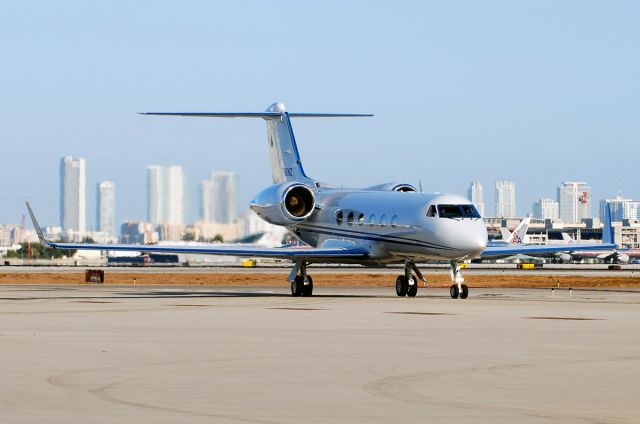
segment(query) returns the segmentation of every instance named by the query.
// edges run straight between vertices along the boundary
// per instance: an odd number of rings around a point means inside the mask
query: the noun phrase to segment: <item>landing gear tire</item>
[[[450,294],[451,298],[456,299],[458,298],[460,294],[459,291],[458,286],[455,284],[454,284],[450,286]]]
[[[304,279],[301,275],[297,275],[294,280],[291,284],[291,292],[293,296],[306,296],[304,297],[312,296],[313,290],[313,281],[311,276],[306,276],[307,280],[307,284],[304,284]]]
[[[291,282],[291,292],[294,297],[297,296],[301,296],[303,293],[304,286],[303,277],[299,275],[297,275],[294,280],[294,281]]]
[[[303,286],[302,292],[302,296],[307,297],[312,296],[313,290],[313,281],[311,277],[307,275],[307,280],[308,284],[304,285]]]
[[[468,291],[468,286],[464,284],[462,284],[460,294],[459,294],[461,299],[466,299],[468,296],[469,289]]]
[[[414,282],[413,285],[409,285],[408,288],[407,292],[407,296],[411,297],[415,297],[417,295],[418,287],[418,283],[416,278],[413,278]]]
[[[397,296],[402,297],[406,295],[409,289],[408,279],[405,276],[401,275],[397,277],[396,282],[396,290]]]

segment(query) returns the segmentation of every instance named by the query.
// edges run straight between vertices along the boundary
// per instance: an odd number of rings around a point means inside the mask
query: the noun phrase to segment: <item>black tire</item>
[[[302,276],[298,275],[297,275],[294,280],[291,284],[291,292],[293,296],[301,296],[303,293],[303,286],[304,288]]]
[[[313,290],[313,281],[311,276],[307,275],[307,279],[308,283],[307,285],[303,285],[302,294],[302,296],[307,297],[312,296]]]
[[[468,296],[469,290],[467,285],[463,284],[461,286],[460,298],[462,299],[466,299]]]
[[[414,284],[408,286],[407,295],[407,296],[411,297],[415,297],[417,295],[418,287],[418,280],[415,278],[413,278],[414,282]]]
[[[454,284],[450,286],[450,294],[451,298],[456,299],[459,297],[459,290],[457,284]]]
[[[406,295],[409,287],[408,284],[407,278],[403,275],[397,277],[396,282],[396,292],[399,297],[402,297]]]

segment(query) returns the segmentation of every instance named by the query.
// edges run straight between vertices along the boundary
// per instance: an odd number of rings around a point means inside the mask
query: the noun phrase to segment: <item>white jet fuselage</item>
[[[481,218],[449,218],[427,215],[430,206],[447,205],[468,205],[469,201],[463,197],[450,194],[323,188],[316,188],[314,192],[316,201],[313,213],[304,221],[288,226],[289,231],[306,243],[314,247],[340,247],[359,246],[370,252],[370,263],[385,263],[402,262],[408,258],[412,260],[462,260],[476,257],[485,249],[487,242],[486,226]]]

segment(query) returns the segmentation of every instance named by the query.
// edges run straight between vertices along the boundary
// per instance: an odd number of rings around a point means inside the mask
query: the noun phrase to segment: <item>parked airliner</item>
[[[530,246],[515,244],[500,246],[487,246],[487,232],[483,219],[470,201],[456,194],[422,193],[407,183],[388,183],[362,189],[338,187],[323,183],[308,176],[304,171],[292,128],[291,118],[338,117],[362,117],[374,115],[319,113],[289,113],[282,103],[275,103],[264,112],[232,113],[144,113],[150,115],[198,117],[257,118],[266,121],[268,146],[272,172],[272,184],[256,195],[249,207],[267,222],[284,227],[297,238],[309,245],[309,248],[240,246],[218,246],[208,247],[108,244],[59,243],[46,240],[28,203],[29,212],[41,242],[53,247],[65,249],[95,249],[107,251],[122,251],[191,253],[290,259],[294,264],[288,279],[293,296],[311,296],[313,292],[313,281],[306,268],[312,263],[354,263],[371,266],[398,263],[404,264],[404,273],[396,278],[396,295],[401,296],[417,296],[418,280],[426,282],[416,263],[428,260],[445,260],[450,262],[451,280],[450,294],[452,298],[466,298],[469,292],[460,271],[460,265],[463,261],[478,257],[540,253],[566,250],[566,246]],[[574,249],[598,250],[613,248],[610,225],[605,228],[602,245],[573,245]]]

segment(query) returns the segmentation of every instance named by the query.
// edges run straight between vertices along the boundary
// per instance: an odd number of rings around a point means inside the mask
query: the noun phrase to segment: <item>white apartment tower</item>
[[[496,217],[513,217],[517,216],[516,207],[515,181],[496,181],[495,186],[495,191]]]
[[[485,217],[484,196],[483,187],[479,181],[472,181],[467,191],[467,196],[470,201],[475,205],[479,212],[481,216]]]
[[[178,166],[169,166],[149,165],[147,169],[148,213],[148,221],[155,226],[162,224],[185,224],[185,175],[182,167]]]
[[[230,172],[217,171],[211,173],[210,179],[201,183],[201,196],[202,200],[201,209],[201,215],[204,222],[220,224],[231,224],[235,222],[237,218],[236,204],[237,200],[237,174]]]
[[[75,159],[69,156],[64,156],[60,162],[60,225],[65,230],[71,230],[77,232],[84,232],[86,228],[86,164],[85,159],[81,158]]]
[[[560,211],[560,218],[563,222],[573,224],[580,223],[582,219],[591,217],[591,187],[584,182],[564,182],[558,189],[558,199]]]
[[[533,204],[532,211],[535,218],[542,219],[557,219],[559,216],[559,204],[552,199],[546,198],[540,198],[537,202]]]
[[[116,236],[115,225],[115,186],[113,182],[109,181],[103,181],[97,184],[97,196],[96,219],[96,226],[97,230],[105,233],[112,238]]]

